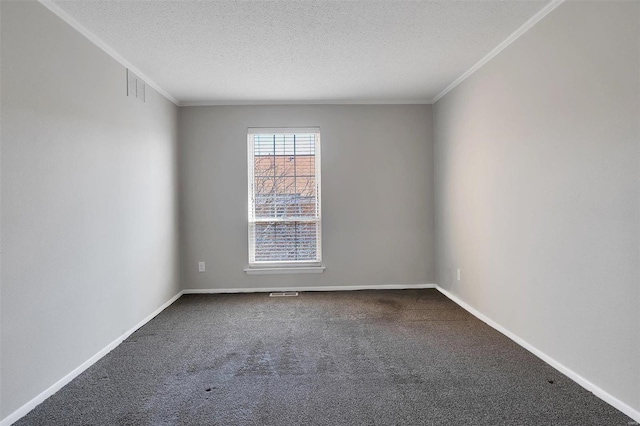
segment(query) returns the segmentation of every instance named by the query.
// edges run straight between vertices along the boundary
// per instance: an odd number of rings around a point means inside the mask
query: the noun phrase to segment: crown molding
[[[430,103],[434,104],[452,90],[492,59],[530,29],[541,20],[566,0],[553,0],[543,8],[508,37],[468,70],[454,81],[437,95],[432,99]]]
[[[64,21],[98,47],[118,62],[130,70],[145,81],[146,85],[147,84],[177,106],[180,106],[179,101],[162,88],[155,82],[133,65],[97,36],[72,17],[52,0],[38,0],[41,4]]]
[[[497,55],[566,0],[553,0],[549,3],[473,66],[449,85],[432,99],[392,100],[316,100],[250,101],[212,100],[180,102],[118,53],[110,46],[73,18],[52,0],[37,0],[44,6],[121,64],[139,76],[151,87],[157,91],[177,106],[181,107],[200,106],[247,106],[270,105],[409,105],[434,104]]]
[[[213,100],[201,101],[186,101],[178,103],[178,106],[182,107],[205,106],[256,106],[279,105],[418,105],[431,104],[432,102],[426,99],[421,99],[417,100],[343,100],[339,101],[331,100],[294,100],[272,101],[217,101]]]

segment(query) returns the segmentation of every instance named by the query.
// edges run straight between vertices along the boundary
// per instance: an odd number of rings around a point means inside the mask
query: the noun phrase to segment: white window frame
[[[247,135],[248,197],[248,261],[249,267],[244,270],[249,274],[300,273],[321,273],[325,269],[322,265],[322,237],[321,192],[321,133],[319,127],[311,127],[307,128],[248,128]],[[254,174],[255,170],[254,135],[259,134],[315,134],[315,144],[314,148],[315,174],[317,205],[317,218],[312,222],[317,223],[316,247],[317,261],[252,261],[255,257],[255,241],[252,237],[252,226],[261,221],[254,218]],[[269,222],[294,222],[300,220],[295,218],[291,219],[273,218]]]

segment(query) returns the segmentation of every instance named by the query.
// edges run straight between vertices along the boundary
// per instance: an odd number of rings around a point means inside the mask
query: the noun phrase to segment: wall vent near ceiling
[[[146,83],[135,74],[131,70],[127,69],[127,96],[134,97],[143,102],[145,102]]]
[[[298,296],[298,292],[292,291],[287,291],[283,292],[273,292],[269,294],[269,297],[287,297]]]

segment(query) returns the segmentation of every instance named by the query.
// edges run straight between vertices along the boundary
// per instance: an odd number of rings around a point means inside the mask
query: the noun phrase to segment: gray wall
[[[180,108],[180,152],[183,266],[182,275],[184,288],[253,288],[267,286],[325,286],[433,283],[435,278],[433,262],[434,245],[432,175],[432,148],[431,105],[390,105],[367,106],[309,105],[305,106],[233,106]],[[243,270],[247,264],[247,150],[246,135],[248,127],[291,127],[320,126],[322,142],[322,188],[323,260],[327,269],[323,274],[264,276],[247,276]],[[197,273],[197,263],[201,260],[207,262],[207,273]]]
[[[638,410],[640,406],[640,84],[640,2],[566,2],[434,106],[436,185],[436,214],[438,283],[484,314],[604,390]],[[460,267],[462,280],[457,282],[454,271]]]
[[[146,104],[126,97],[125,68],[37,2],[1,2],[2,167],[1,172],[2,213],[1,363],[2,419],[63,377],[162,305],[179,291],[177,243],[176,171],[177,107],[148,87]]]

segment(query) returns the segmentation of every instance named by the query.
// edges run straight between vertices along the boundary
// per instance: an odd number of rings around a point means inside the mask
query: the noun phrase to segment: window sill
[[[247,275],[260,275],[283,274],[308,274],[323,273],[326,268],[323,266],[301,267],[294,267],[281,267],[249,268],[244,269]]]

